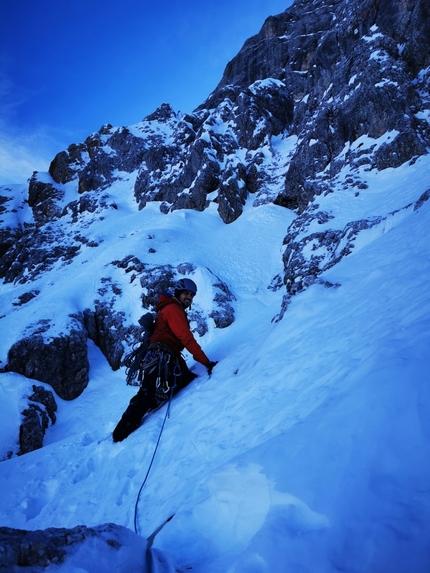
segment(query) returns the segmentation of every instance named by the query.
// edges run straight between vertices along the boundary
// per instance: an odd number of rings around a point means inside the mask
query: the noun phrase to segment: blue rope
[[[137,512],[140,495],[146,483],[156,455],[161,439],[165,424],[168,417],[170,417],[170,411],[173,392],[176,385],[175,383],[170,390],[170,395],[166,412],[159,435],[154,452],[145,477],[142,483],[138,493],[135,505],[134,514],[134,530],[136,534],[138,534],[137,525]]]

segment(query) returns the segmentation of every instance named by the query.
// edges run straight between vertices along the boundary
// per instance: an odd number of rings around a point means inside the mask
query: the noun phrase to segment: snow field
[[[328,289],[316,284],[294,298],[281,322],[271,322],[279,310],[283,290],[274,293],[265,288],[273,276],[282,271],[281,241],[294,215],[274,205],[250,208],[234,223],[225,227],[213,212],[176,212],[163,217],[151,206],[115,227],[114,215],[103,247],[92,261],[95,276],[119,248],[126,252],[118,237],[130,233],[137,247],[145,233],[153,232],[158,264],[190,261],[198,266],[196,276],[204,282],[208,268],[228,284],[235,296],[236,322],[224,331],[212,331],[200,341],[211,359],[220,360],[210,379],[200,365],[194,366],[201,376],[174,399],[155,461],[138,506],[138,531],[146,539],[164,524],[153,541],[153,558],[165,561],[159,570],[173,572],[175,566],[201,573],[297,572],[424,573],[430,566],[428,543],[430,525],[429,386],[430,301],[428,293],[430,204],[426,203],[374,236],[322,276],[341,287]],[[43,449],[1,463],[1,524],[30,529],[113,522],[133,530],[134,506],[158,439],[165,408],[148,416],[142,426],[123,443],[112,444],[110,433],[136,390],[125,385],[124,371],[112,372],[98,349],[90,342],[91,382],[83,394],[71,403],[58,399],[58,423],[49,429]],[[2,445],[4,451],[18,425],[12,387],[18,394],[28,381],[14,374],[5,374],[1,393],[5,399]],[[385,187],[378,190],[385,198],[396,192],[388,207],[406,205],[401,186],[386,174]],[[72,299],[66,267],[56,282],[58,301]],[[413,201],[426,189],[425,167],[415,172]],[[336,216],[342,212],[334,193],[323,199]],[[131,317],[138,291],[124,302]],[[207,305],[204,285],[195,300]],[[91,279],[83,290],[81,304],[91,292]],[[78,566],[87,571],[100,571],[81,562]],[[99,548],[88,549],[96,563]],[[143,220],[140,232],[137,228],[138,214]],[[376,206],[374,214],[387,215]]]

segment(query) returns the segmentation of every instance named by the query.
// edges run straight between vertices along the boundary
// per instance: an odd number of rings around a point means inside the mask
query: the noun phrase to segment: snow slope
[[[153,466],[139,500],[137,514],[138,536],[153,537],[154,570],[202,573],[333,573],[339,571],[382,573],[422,573],[430,571],[430,379],[428,363],[430,336],[430,292],[429,201],[368,235],[351,254],[322,276],[339,288],[328,288],[316,284],[293,299],[283,319],[276,323],[283,292],[266,289],[273,276],[282,272],[281,244],[294,213],[273,205],[253,207],[250,200],[240,219],[225,227],[212,207],[202,213],[181,210],[162,216],[154,204],[139,212],[125,206],[124,197],[118,189],[118,207],[102,238],[95,223],[91,231],[105,242],[91,261],[96,274],[104,262],[132,250],[150,232],[155,235],[157,264],[191,261],[197,266],[198,300],[204,309],[206,266],[228,284],[235,296],[236,321],[226,330],[211,330],[199,341],[211,359],[219,361],[210,379],[199,364],[200,377],[174,399]],[[124,371],[112,372],[99,350],[90,342],[91,380],[83,394],[71,403],[58,399],[58,423],[48,430],[43,449],[1,462],[0,524],[30,530],[56,527],[90,526],[112,522],[132,529],[137,495],[153,455],[166,410],[155,411],[125,442],[114,444],[109,435],[136,389],[125,386]],[[429,186],[428,161],[423,158],[412,166],[382,172],[357,201],[341,191],[320,199],[342,225],[347,200],[369,216],[385,214],[418,199]],[[19,398],[24,387],[30,389],[32,382],[12,373],[1,375],[1,454],[8,450],[19,425]],[[109,563],[102,562],[98,545],[86,548],[86,557],[73,555],[63,566],[50,565],[49,572],[141,571],[147,565],[113,557]],[[70,288],[70,268],[59,269],[50,302],[54,307],[71,298],[82,309],[93,279],[85,266],[81,301]],[[141,316],[132,297],[126,302],[131,317]],[[129,545],[142,552],[140,538],[130,536]],[[402,180],[411,183],[405,196]]]

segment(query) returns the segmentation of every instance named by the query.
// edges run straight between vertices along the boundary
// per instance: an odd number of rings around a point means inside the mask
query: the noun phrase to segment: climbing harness
[[[158,368],[155,384],[155,397],[157,402],[164,403],[166,400],[166,396],[171,388],[169,384],[169,374],[174,360],[175,362],[172,372],[175,387],[177,379],[181,375],[181,371],[178,358],[173,354],[170,348],[161,343],[155,343],[155,348],[149,351],[157,356]],[[143,365],[142,369],[144,378],[146,373],[150,373],[154,371],[154,360],[151,360],[150,366]]]

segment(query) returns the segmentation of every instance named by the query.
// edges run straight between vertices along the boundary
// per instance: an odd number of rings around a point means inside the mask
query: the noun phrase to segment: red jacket
[[[174,297],[164,294],[160,294],[158,303],[155,309],[158,314],[154,328],[154,332],[150,339],[150,343],[161,342],[169,346],[178,356],[185,347],[192,355],[194,359],[204,365],[208,364],[209,360],[195,339],[191,331],[186,313],[178,300]]]

